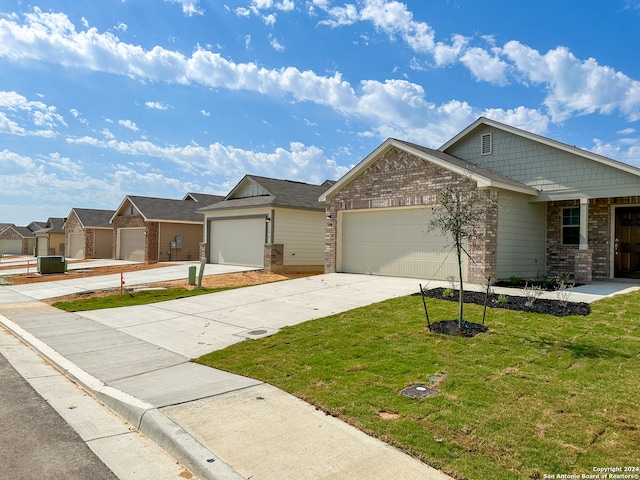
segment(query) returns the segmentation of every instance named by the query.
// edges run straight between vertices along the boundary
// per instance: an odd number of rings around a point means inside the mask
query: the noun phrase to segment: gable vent
[[[488,134],[483,134],[481,137],[481,154],[484,155],[488,155],[492,153],[492,137],[491,133],[486,133]]]

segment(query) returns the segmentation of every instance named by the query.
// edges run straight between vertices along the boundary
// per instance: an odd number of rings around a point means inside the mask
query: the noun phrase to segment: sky
[[[21,225],[68,215],[73,207],[115,210],[128,194],[182,199],[188,191],[226,195],[246,173],[318,184],[343,175],[390,136],[437,149],[481,115],[640,167],[640,0],[565,1],[441,0],[105,0],[82,2],[76,0],[0,1],[0,222]]]

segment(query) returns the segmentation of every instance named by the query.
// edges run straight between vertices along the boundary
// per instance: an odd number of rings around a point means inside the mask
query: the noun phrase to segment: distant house
[[[27,255],[35,255],[36,239],[34,232],[42,228],[47,224],[44,222],[31,222],[28,226],[24,227],[10,224],[0,232],[0,253],[4,254]]]
[[[478,190],[494,201],[487,213],[483,240],[468,247],[472,258],[463,263],[463,274],[472,281],[483,282],[486,274],[493,279],[528,278],[544,275],[568,274],[583,282],[616,278],[640,278],[640,169],[545,137],[482,117],[436,150],[390,137],[321,196],[326,203],[327,222],[325,271],[444,279],[456,275],[457,261],[451,250],[451,239],[427,227],[443,184],[452,183]]]
[[[206,250],[205,255],[209,263],[244,265],[276,272],[311,271],[322,271],[324,259],[324,240],[325,218],[324,206],[317,198],[327,189],[331,182],[320,185],[250,175],[246,175],[222,201],[201,208],[197,211],[204,215]]]
[[[113,226],[110,221],[116,211],[110,210],[75,208],[70,212],[64,225],[64,229],[67,257],[83,260],[88,259],[96,259],[113,258]]]
[[[49,218],[45,224],[44,227],[34,232],[36,239],[36,256],[59,255],[65,255],[65,238],[63,226],[65,221],[65,218]]]
[[[179,261],[198,260],[203,234],[203,219],[201,214],[196,213],[196,209],[202,205],[221,200],[225,197],[193,193],[189,193],[182,200],[137,196],[126,196],[110,220],[113,226],[113,243],[114,258],[138,262],[153,263],[168,261]]]

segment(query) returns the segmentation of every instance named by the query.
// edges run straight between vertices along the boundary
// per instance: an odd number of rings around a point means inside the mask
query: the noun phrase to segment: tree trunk
[[[457,254],[458,258],[458,262],[459,286],[459,316],[458,320],[459,328],[462,328],[463,315],[464,297],[463,281],[462,272],[462,266],[461,245],[459,237],[456,241]]]

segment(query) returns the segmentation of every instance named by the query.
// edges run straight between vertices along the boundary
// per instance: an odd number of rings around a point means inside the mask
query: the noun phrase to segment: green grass
[[[481,479],[543,478],[544,474],[593,473],[592,467],[638,465],[640,438],[640,292],[595,302],[589,316],[556,317],[491,308],[486,319],[491,331],[472,338],[441,336],[425,331],[425,320],[420,297],[403,297],[287,328],[272,337],[243,342],[199,358],[200,363],[265,381],[291,393],[381,439],[458,478]],[[442,375],[437,396],[415,401],[399,394],[400,390],[415,383],[426,383],[432,374]],[[456,319],[457,303],[438,300],[428,300],[431,320]],[[474,322],[482,317],[482,307],[466,305],[467,319]],[[382,419],[381,412],[397,414],[396,419]]]
[[[110,308],[148,304],[157,302],[216,292],[239,287],[223,287],[225,288],[205,289],[196,289],[190,290],[183,288],[173,288],[162,290],[147,290],[110,295],[102,297],[93,297],[64,302],[59,302],[53,303],[54,307],[70,312],[85,311]]]

